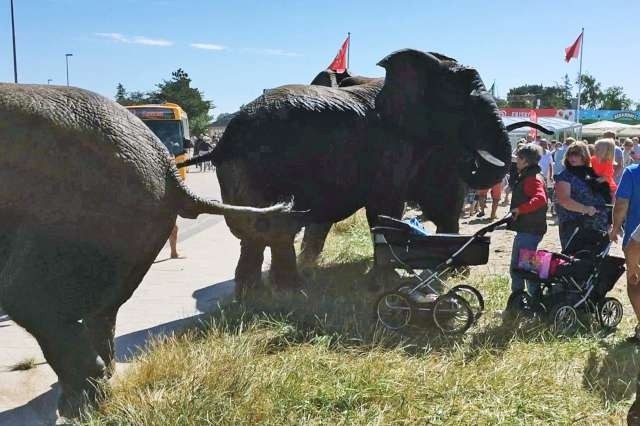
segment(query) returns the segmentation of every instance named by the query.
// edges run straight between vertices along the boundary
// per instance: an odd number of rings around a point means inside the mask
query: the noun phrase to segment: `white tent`
[[[603,120],[586,125],[582,126],[582,134],[585,136],[593,136],[597,137],[602,135],[604,132],[611,131],[617,134],[623,130],[624,130],[632,126],[626,124]]]
[[[640,136],[640,125],[631,125],[626,128],[623,129],[616,133],[616,136],[621,137],[629,137]]]

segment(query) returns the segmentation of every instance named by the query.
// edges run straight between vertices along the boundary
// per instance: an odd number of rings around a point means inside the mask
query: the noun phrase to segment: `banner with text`
[[[575,121],[575,110],[567,109],[560,109],[548,108],[542,109],[516,108],[501,108],[500,111],[501,116],[524,118],[530,118],[530,111],[535,111],[536,117],[548,117],[559,118],[571,121]]]
[[[580,120],[583,124],[587,124],[604,120],[617,122],[627,124],[640,124],[640,111],[616,110],[600,110],[586,109],[580,111]]]

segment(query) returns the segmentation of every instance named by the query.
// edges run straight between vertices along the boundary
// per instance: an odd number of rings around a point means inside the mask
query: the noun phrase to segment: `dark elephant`
[[[318,223],[334,222],[345,218],[364,206],[371,225],[380,213],[396,217],[401,215],[404,201],[410,197],[410,186],[423,166],[443,158],[450,159],[448,173],[459,177],[472,187],[490,187],[505,175],[511,155],[510,145],[496,105],[475,70],[444,56],[407,49],[392,53],[378,64],[386,69],[386,77],[362,84],[339,88],[307,85],[291,85],[269,90],[245,107],[229,124],[218,146],[209,156],[215,163],[224,201],[239,204],[263,205],[293,197],[296,208],[310,211],[311,221]],[[264,247],[270,245],[272,255],[271,278],[276,286],[291,286],[298,282],[293,239],[302,224],[288,219],[269,220],[258,234],[248,232],[250,224],[240,218],[226,217],[231,230],[241,241],[242,252],[236,271],[236,283],[241,286],[250,286],[259,281]]]
[[[456,163],[456,149],[453,150],[442,150],[436,155],[430,155],[424,162],[409,185],[406,201],[417,204],[421,210],[423,219],[434,223],[438,233],[459,233],[459,215],[464,203],[464,199],[468,186],[455,169],[451,170],[451,165]],[[327,236],[333,223],[310,223],[305,226],[300,255],[298,259],[300,265],[307,267],[315,265],[324,245]],[[348,87],[380,81],[380,78],[360,76],[353,76],[346,73],[337,73],[331,70],[326,70],[319,73],[310,84],[332,87]],[[528,121],[522,121],[507,127],[507,131],[526,126],[532,126],[546,133],[550,133],[547,129]],[[435,54],[441,59],[453,60],[442,55]]]
[[[267,209],[232,206],[199,198],[189,192],[177,176],[177,170],[166,149],[143,122],[112,101],[82,89],[50,86],[0,84],[0,228],[0,304],[9,316],[36,338],[46,359],[58,376],[63,388],[58,410],[65,416],[75,416],[83,404],[96,396],[92,381],[107,375],[114,358],[114,326],[118,309],[133,293],[166,241],[178,215],[192,219],[202,213],[226,214],[229,220],[240,215],[252,222],[288,211],[288,206],[277,205]]]

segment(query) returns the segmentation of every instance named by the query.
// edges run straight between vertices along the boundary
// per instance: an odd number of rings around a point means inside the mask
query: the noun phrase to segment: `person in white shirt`
[[[543,154],[539,163],[540,169],[541,167],[541,172],[546,182],[548,183],[553,181],[553,158],[552,153],[548,150],[549,144],[548,139],[541,139],[539,145],[543,150]]]

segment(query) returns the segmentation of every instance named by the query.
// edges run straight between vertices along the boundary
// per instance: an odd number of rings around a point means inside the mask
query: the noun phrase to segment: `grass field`
[[[492,312],[503,307],[509,294],[507,277],[471,275],[470,281],[485,295],[487,311],[478,324],[461,337],[447,337],[415,328],[401,334],[387,332],[376,325],[371,311],[375,295],[368,291],[371,252],[370,237],[362,214],[333,227],[320,267],[309,272],[303,294],[279,294],[264,290],[252,296],[244,305],[226,306],[201,327],[182,335],[155,342],[148,352],[136,359],[128,371],[114,379],[105,402],[84,420],[84,424],[99,425],[294,424],[622,424],[635,389],[635,377],[640,361],[635,347],[622,341],[633,326],[628,313],[616,335],[602,336],[597,329],[584,330],[571,337],[555,338],[539,322],[504,326]]]

